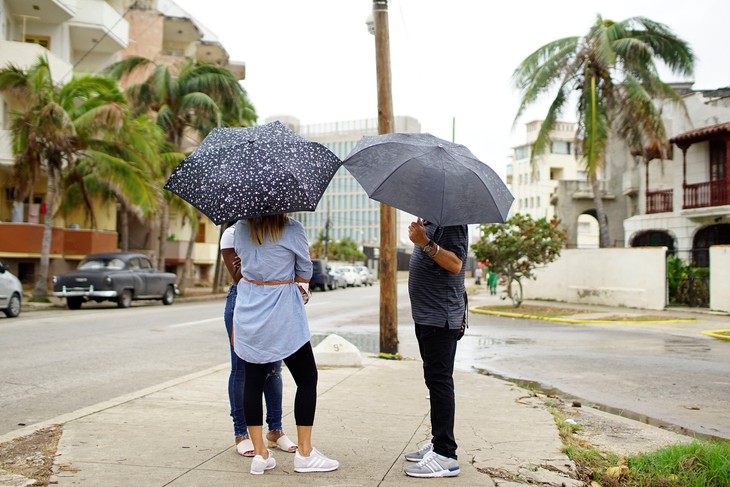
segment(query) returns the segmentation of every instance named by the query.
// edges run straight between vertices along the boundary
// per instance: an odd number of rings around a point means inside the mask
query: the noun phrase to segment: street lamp
[[[379,265],[380,287],[380,354],[392,356],[398,354],[397,320],[397,286],[396,211],[394,207],[380,203],[380,256]],[[378,107],[378,134],[392,133],[394,127],[389,46],[388,13],[388,0],[373,0],[373,9],[366,22],[369,32],[375,36]]]

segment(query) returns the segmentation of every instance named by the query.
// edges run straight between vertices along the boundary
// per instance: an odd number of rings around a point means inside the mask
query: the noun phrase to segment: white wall
[[[665,308],[666,300],[666,248],[662,247],[640,248],[574,249],[563,250],[559,259],[545,267],[536,270],[537,280],[524,280],[523,285],[524,299],[540,299],[566,302],[660,310]]]
[[[710,247],[709,251],[710,255],[710,308],[714,310],[730,312],[730,245],[717,245]]]

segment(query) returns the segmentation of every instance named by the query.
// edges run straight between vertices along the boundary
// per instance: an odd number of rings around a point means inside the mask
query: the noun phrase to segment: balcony
[[[8,41],[0,41],[0,67],[5,67],[9,64],[12,64],[23,70],[27,70],[30,67],[35,64],[40,56],[46,56],[48,60],[54,82],[62,84],[68,82],[72,77],[73,71],[73,67],[71,63],[57,56],[45,48],[37,44]]]
[[[165,244],[165,261],[169,264],[184,264],[189,241],[177,240],[168,240]],[[217,257],[218,247],[218,243],[195,242],[193,250],[193,261],[197,264],[211,264],[215,262]]]
[[[86,52],[93,48],[96,53],[115,53],[127,47],[129,40],[129,24],[120,14],[104,0],[77,0],[78,10],[73,19],[69,22],[70,28],[71,45],[75,51]]]
[[[93,253],[117,251],[117,233],[113,232],[82,229],[77,230],[53,227],[50,254],[54,257],[81,257]],[[0,224],[0,255],[11,257],[39,257],[41,253],[44,225],[40,224],[20,223],[4,223]]]
[[[637,168],[632,168],[623,173],[622,178],[622,186],[623,194],[627,196],[632,195],[638,194],[640,186],[640,177],[639,172]]]
[[[718,180],[692,184],[686,184],[684,188],[683,209],[694,209],[730,205],[730,180],[726,179]]]
[[[646,196],[646,214],[664,213],[673,211],[673,189],[666,189],[668,190],[651,191],[647,191]]]
[[[52,24],[60,24],[69,20],[75,15],[77,0],[36,0],[32,1],[24,0],[6,0],[7,11],[16,16],[25,16],[39,18],[41,22]]]

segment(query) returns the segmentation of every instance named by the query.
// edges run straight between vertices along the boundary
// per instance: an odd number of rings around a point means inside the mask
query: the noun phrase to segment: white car
[[[21,311],[21,305],[23,292],[20,280],[10,272],[8,266],[0,261],[0,311],[3,311],[7,317],[13,318],[19,315]]]
[[[338,268],[344,276],[348,287],[355,286],[362,286],[363,282],[359,271],[353,267],[349,266],[344,266]]]
[[[366,266],[355,266],[355,269],[359,271],[362,281],[363,285],[367,285],[371,286],[373,285],[374,277],[372,271]]]

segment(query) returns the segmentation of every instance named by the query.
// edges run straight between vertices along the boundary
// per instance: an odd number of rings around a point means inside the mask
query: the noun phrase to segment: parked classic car
[[[20,280],[10,272],[8,266],[0,261],[0,311],[3,311],[6,316],[12,318],[16,317],[21,313],[22,291],[22,286]]]
[[[84,302],[92,301],[101,302],[106,300],[115,301],[120,308],[128,308],[134,300],[161,300],[164,305],[171,305],[177,292],[176,274],[159,271],[153,267],[148,257],[143,254],[118,252],[115,253],[92,254],[83,259],[76,270],[53,278],[54,288],[53,296],[65,298],[69,309],[79,309]]]

